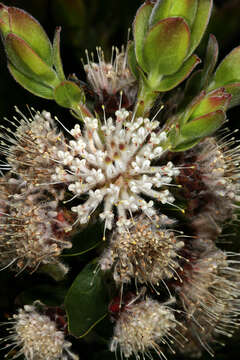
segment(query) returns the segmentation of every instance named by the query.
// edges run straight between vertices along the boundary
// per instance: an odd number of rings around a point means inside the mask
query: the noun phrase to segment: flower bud
[[[1,30],[4,45],[9,62],[8,67],[15,80],[28,90],[39,96],[46,98],[53,98],[53,88],[60,82],[57,74],[53,67],[53,59],[54,55],[52,46],[45,32],[41,26],[31,15],[20,9],[13,7],[8,7],[0,3],[0,32]]]
[[[144,81],[146,86],[154,91],[167,91],[172,89],[187,77],[200,60],[196,55],[192,55],[199,43],[203,35],[208,22],[212,7],[212,1],[194,0],[189,1],[183,0],[181,1],[167,0],[157,1],[154,6],[151,2],[145,2],[138,11],[135,18],[133,33],[134,31],[135,51],[136,59],[140,68],[140,73]]]

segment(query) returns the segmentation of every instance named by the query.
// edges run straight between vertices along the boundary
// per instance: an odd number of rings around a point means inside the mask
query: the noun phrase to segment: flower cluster
[[[0,31],[7,57],[9,70],[17,82],[36,95],[55,101],[59,105],[69,109],[78,122],[65,124],[46,111],[40,112],[30,108],[30,119],[16,109],[17,115],[0,129],[0,269],[8,268],[19,274],[25,270],[32,274],[38,270],[36,278],[41,282],[32,289],[32,278],[28,276],[20,295],[16,292],[15,303],[23,306],[10,320],[9,335],[1,342],[10,341],[4,348],[12,348],[6,357],[23,357],[27,360],[74,360],[79,358],[70,351],[71,344],[65,336],[74,336],[81,352],[97,341],[95,359],[105,358],[107,340],[110,352],[120,353],[121,358],[155,358],[166,359],[167,353],[200,356],[203,350],[214,355],[214,343],[222,343],[221,336],[231,337],[239,326],[240,306],[240,255],[234,242],[239,236],[240,170],[240,147],[235,138],[235,131],[220,129],[227,121],[226,111],[231,107],[240,104],[240,47],[235,49],[214,69],[218,56],[218,45],[214,36],[210,36],[203,68],[191,76],[185,86],[183,82],[200,62],[195,52],[206,29],[212,8],[212,1],[145,0],[137,12],[133,24],[133,40],[128,41],[126,49],[113,47],[111,60],[107,61],[101,48],[97,46],[97,60],[86,51],[87,62],[84,66],[87,84],[75,75],[65,76],[60,53],[60,28],[56,28],[53,45],[38,22],[22,10],[0,4]],[[63,282],[48,285],[46,274]],[[70,268],[77,277],[72,283],[72,276],[63,277]],[[23,305],[30,292],[34,305]],[[56,297],[48,299],[47,292],[51,287]],[[47,305],[36,302],[38,295]],[[226,246],[226,236],[234,241]],[[101,332],[102,319],[107,331]],[[60,260],[66,256],[66,267]]]
[[[68,151],[58,151],[58,160],[61,165],[56,167],[56,172],[52,177],[53,181],[69,185],[68,189],[74,194],[74,198],[87,194],[88,198],[83,204],[73,207],[72,210],[77,213],[80,223],[87,223],[91,214],[96,210],[100,203],[104,201],[104,211],[100,213],[100,218],[105,221],[105,227],[111,231],[115,216],[112,208],[116,207],[117,211],[116,223],[119,228],[128,227],[131,223],[128,216],[137,211],[142,211],[146,216],[151,217],[156,214],[153,200],[147,201],[140,195],[143,194],[164,204],[170,204],[174,203],[174,198],[168,189],[168,185],[172,182],[173,177],[179,175],[179,170],[172,163],[164,160],[165,147],[167,136],[165,132],[159,130],[159,123],[142,117],[136,118],[132,117],[126,109],[121,109],[116,112],[116,119],[109,118],[104,120],[104,124],[99,123],[97,118],[85,118],[85,126],[83,134],[78,124],[70,131],[75,140],[69,140]],[[152,162],[162,157],[162,164],[152,166]]]

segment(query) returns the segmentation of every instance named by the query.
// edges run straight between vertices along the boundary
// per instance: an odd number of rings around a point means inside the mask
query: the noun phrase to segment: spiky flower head
[[[56,123],[48,111],[37,112],[28,118],[16,108],[17,113],[20,115],[20,119],[14,116],[14,121],[5,120],[10,123],[11,128],[2,125],[3,132],[0,136],[2,138],[1,143],[1,152],[5,157],[7,162],[2,165],[2,169],[9,169],[11,173],[21,178],[23,182],[27,182],[29,191],[35,186],[46,184],[46,187],[49,188],[49,182],[56,166],[55,155],[58,150],[65,149],[64,135],[57,129]]]
[[[164,161],[164,147],[168,135],[163,131],[157,130],[160,124],[156,121],[151,121],[147,118],[131,118],[130,113],[124,109],[116,111],[116,119],[106,118],[103,126],[96,118],[85,118],[85,126],[83,134],[78,123],[71,131],[74,140],[69,141],[69,151],[57,151],[60,164],[56,169],[56,174],[52,176],[53,181],[68,184],[68,188],[73,194],[75,198],[86,194],[89,198],[82,204],[71,208],[77,213],[80,223],[87,223],[91,215],[103,201],[104,208],[99,217],[105,221],[105,227],[111,231],[115,213],[113,209],[117,208],[117,215],[116,222],[119,228],[131,225],[129,215],[137,211],[143,212],[146,216],[151,217],[156,213],[153,200],[147,201],[141,196],[144,195],[165,204],[170,204],[174,203],[174,198],[167,188],[174,176],[179,175],[179,170],[170,162]],[[163,160],[160,165],[152,165],[152,162],[159,159]]]
[[[212,351],[209,345],[218,335],[223,335],[231,337],[238,324],[238,320],[240,305],[240,293],[239,282],[240,278],[239,261],[239,254],[224,252],[214,247],[209,241],[206,245],[206,250],[194,258],[194,253],[191,254],[191,259],[181,275],[183,282],[176,287],[176,290],[179,295],[183,308],[186,313],[186,324],[187,332],[186,336],[192,338],[198,343],[200,347],[202,346],[212,355]],[[198,243],[195,243],[195,248],[198,248]]]
[[[17,314],[13,315],[13,318],[8,322],[11,324],[11,328],[9,329],[10,335],[3,340],[13,342],[7,345],[18,349],[14,357],[15,358],[22,356],[23,354],[26,360],[76,360],[79,358],[70,351],[71,343],[65,339],[64,332],[57,329],[56,323],[36,309],[36,306],[25,305],[23,309],[19,309]],[[10,356],[11,351],[9,353]]]
[[[165,357],[162,350],[161,345],[167,345],[171,350],[171,342],[174,338],[174,333],[177,323],[172,310],[167,304],[162,304],[150,298],[134,303],[134,302],[129,303],[121,313],[115,325],[113,337],[110,344],[110,350],[115,352],[119,346],[120,353],[127,358],[134,354],[138,360],[140,354],[149,353],[150,349],[154,351],[161,357]]]
[[[131,106],[135,101],[137,90],[136,80],[128,67],[127,60],[127,51],[126,53],[123,46],[120,52],[117,47],[112,47],[112,56],[110,62],[106,62],[102,49],[98,47],[97,50],[97,54],[98,62],[89,59],[88,53],[86,50],[87,60],[87,64],[83,66],[87,75],[87,79],[94,91],[98,96],[100,104],[104,104],[107,112],[114,112],[119,106],[120,100],[126,108]]]
[[[0,247],[1,251],[0,256],[0,261],[1,267],[12,266],[18,273],[28,267],[32,272],[41,264],[58,263],[58,257],[64,248],[70,248],[72,245],[68,239],[71,226],[68,219],[63,210],[59,207],[58,202],[54,197],[54,193],[44,193],[36,191],[29,194],[27,190],[19,185],[19,181],[13,178],[7,176],[0,179]]]
[[[148,218],[143,216],[134,219],[130,228],[126,231],[120,233],[116,232],[111,240],[109,248],[104,252],[99,261],[101,269],[104,270],[110,269],[113,265],[114,271],[113,276],[116,283],[127,283],[134,279],[141,284],[148,283],[152,285],[158,285],[161,280],[174,277],[177,269],[180,266],[178,262],[178,252],[184,245],[183,241],[179,241],[175,236],[174,232],[166,229],[163,225],[169,222],[166,216],[162,215],[161,217],[156,217],[154,222]]]

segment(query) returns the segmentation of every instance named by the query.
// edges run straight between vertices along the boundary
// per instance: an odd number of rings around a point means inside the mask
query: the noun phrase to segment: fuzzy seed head
[[[74,194],[74,198],[88,195],[88,199],[81,205],[72,207],[73,211],[77,213],[80,223],[87,223],[91,215],[103,201],[104,208],[100,215],[101,219],[105,221],[105,228],[112,230],[115,214],[114,207],[117,211],[116,223],[119,228],[126,228],[130,223],[129,216],[136,211],[142,211],[146,216],[151,217],[155,214],[154,204],[153,200],[147,201],[142,198],[142,194],[164,204],[173,204],[174,198],[167,187],[174,177],[179,174],[179,170],[170,162],[157,166],[152,166],[152,161],[159,159],[164,153],[163,147],[166,142],[166,133],[157,131],[159,123],[145,118],[129,119],[131,114],[123,108],[116,112],[116,119],[105,119],[105,124],[101,125],[97,119],[91,118],[85,118],[85,126],[83,134],[78,124],[71,131],[73,138],[69,143],[69,151],[58,151],[59,162],[62,164],[56,168],[56,173],[51,177],[54,181],[68,184],[68,189]]]

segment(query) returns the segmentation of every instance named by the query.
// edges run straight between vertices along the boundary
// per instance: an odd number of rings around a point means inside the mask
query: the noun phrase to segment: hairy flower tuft
[[[47,316],[37,311],[35,306],[25,305],[23,309],[19,309],[18,313],[14,315],[12,319],[8,322],[13,326],[9,329],[10,335],[3,340],[13,342],[7,345],[18,349],[18,351],[14,358],[24,355],[26,360],[77,360],[78,356],[74,354],[70,351],[71,343],[65,340],[64,332],[57,329],[56,324]]]
[[[58,263],[58,258],[64,248],[70,248],[72,245],[68,239],[71,226],[63,210],[59,207],[58,202],[54,197],[54,193],[33,192],[29,194],[28,191],[21,187],[18,180],[6,176],[1,178],[0,185],[0,262],[3,267],[12,266],[18,272],[23,271],[26,267],[33,271],[41,264]]]
[[[117,227],[126,227],[130,225],[129,215],[137,211],[143,212],[146,216],[151,217],[156,213],[153,200],[147,201],[141,195],[157,200],[163,204],[170,204],[174,203],[174,198],[167,188],[174,176],[179,175],[179,170],[170,162],[164,161],[164,147],[167,137],[165,131],[156,131],[160,124],[156,121],[151,121],[147,118],[141,118],[131,119],[128,111],[121,109],[116,112],[116,119],[108,118],[102,126],[96,118],[85,118],[85,126],[83,134],[78,124],[70,131],[75,140],[69,141],[69,151],[58,151],[58,157],[61,165],[56,168],[56,173],[51,177],[56,182],[69,184],[68,189],[74,194],[74,198],[87,194],[88,198],[83,204],[72,207],[73,211],[77,213],[80,223],[87,223],[91,215],[103,201],[104,208],[99,217],[105,221],[106,229],[112,229],[115,213],[113,209],[117,208]],[[152,165],[152,162],[161,158],[163,165]]]
[[[127,63],[127,54],[122,46],[121,52],[117,47],[113,47],[111,61],[106,63],[104,54],[101,48],[97,48],[97,52],[98,62],[94,62],[94,59],[90,60],[86,50],[87,62],[88,62],[84,67],[85,71],[87,75],[87,79],[94,91],[98,96],[100,104],[104,104],[107,112],[114,112],[119,106],[120,100],[125,108],[129,108],[134,102],[136,97],[137,91],[136,79],[131,73]]]
[[[171,343],[174,338],[174,332],[177,322],[171,308],[166,304],[162,304],[149,298],[148,298],[137,303],[132,302],[125,307],[124,311],[121,312],[114,329],[114,334],[110,344],[110,350],[114,352],[119,346],[121,355],[123,355],[127,358],[134,354],[138,360],[140,354],[149,353],[150,350],[154,350],[159,356],[165,358],[164,354],[160,345],[167,345],[171,350]]]
[[[12,174],[16,175],[26,182],[29,190],[30,190],[35,186],[41,184],[41,189],[45,183],[48,189],[51,175],[55,170],[56,164],[55,160],[57,151],[66,149],[65,145],[64,136],[61,132],[58,131],[55,121],[51,118],[51,114],[47,111],[37,112],[29,119],[16,108],[17,113],[21,115],[21,119],[14,117],[15,122],[7,120],[12,128],[2,126],[3,132],[0,136],[2,138],[0,151],[5,157],[8,162],[1,165],[2,169],[10,169]]]
[[[184,310],[186,313],[186,326],[188,334],[184,334],[199,344],[199,347],[203,346],[210,354],[213,354],[209,344],[214,341],[216,336],[223,335],[230,337],[239,324],[238,318],[240,311],[240,291],[239,287],[240,275],[240,269],[235,266],[239,264],[239,254],[233,253],[227,253],[215,248],[210,242],[206,244],[206,250],[199,256],[194,259],[194,254],[191,254],[191,260],[181,275],[184,282],[175,288],[178,294]],[[195,243],[195,249],[199,245]]]
[[[104,270],[110,269],[113,265],[114,271],[113,276],[116,283],[128,283],[133,279],[142,284],[158,285],[161,280],[174,277],[179,264],[177,260],[178,252],[184,245],[183,241],[179,241],[175,236],[173,231],[165,229],[162,225],[168,222],[165,216],[160,217],[156,217],[154,224],[148,217],[141,216],[135,219],[129,229],[120,233],[116,232],[111,241],[108,249],[104,252],[99,261],[101,269]]]

